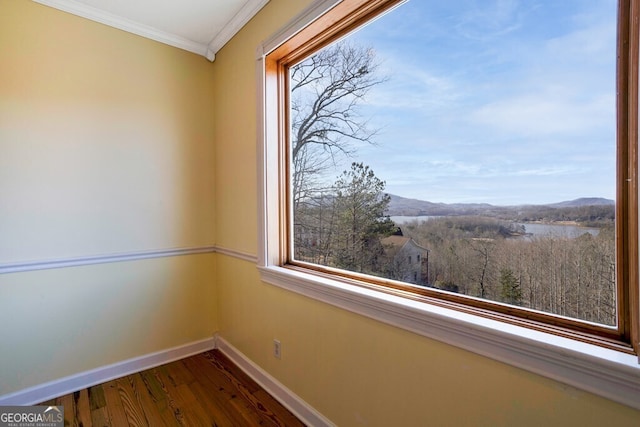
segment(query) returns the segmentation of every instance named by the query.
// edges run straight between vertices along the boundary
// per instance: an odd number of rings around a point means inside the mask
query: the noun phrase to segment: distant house
[[[397,280],[415,284],[424,285],[428,285],[428,258],[429,250],[417,244],[412,238],[404,236],[401,233],[387,237],[380,240],[384,250],[383,258],[387,277]]]

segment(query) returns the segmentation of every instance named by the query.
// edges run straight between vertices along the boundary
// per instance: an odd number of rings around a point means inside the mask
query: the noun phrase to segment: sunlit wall
[[[202,57],[25,0],[0,0],[0,267],[29,264],[36,268],[50,261],[137,254],[170,249],[205,248],[214,245],[213,65]],[[34,271],[0,274],[0,396],[87,370],[212,337],[217,328],[213,253],[199,254]]]
[[[486,425],[490,426],[591,425],[638,425],[640,412],[571,387],[441,343],[378,322],[261,282],[254,263],[236,257],[218,255],[217,278],[220,302],[219,317],[221,336],[337,425],[400,426]],[[295,0],[272,0],[217,56],[215,67],[216,212],[218,245],[243,253],[256,254],[257,193],[256,182],[256,48],[299,12],[308,3]],[[272,351],[274,337],[282,342],[282,359],[273,358]]]

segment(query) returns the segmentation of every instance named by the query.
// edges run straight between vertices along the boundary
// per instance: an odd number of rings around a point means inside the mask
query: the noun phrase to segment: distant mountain
[[[511,212],[518,211],[524,208],[539,207],[562,208],[567,208],[589,206],[604,206],[615,205],[615,201],[603,198],[580,198],[573,200],[550,204],[536,205],[508,206],[498,206],[485,203],[457,203],[451,204],[441,203],[437,203],[421,200],[402,197],[397,195],[389,194],[391,198],[387,213],[389,216],[438,216],[461,215],[479,215],[498,216],[505,215]]]
[[[574,200],[561,202],[547,205],[545,206],[556,207],[573,207],[592,206],[615,205],[615,201],[610,199],[602,198],[579,198]]]
[[[415,199],[401,197],[396,195],[390,194],[391,200],[388,209],[388,214],[392,216],[398,215],[411,216],[416,216],[431,215],[435,216],[458,215],[473,215],[488,211],[493,211],[501,208],[493,205],[482,203],[459,203],[453,204],[437,203]]]
[[[443,203],[436,203],[415,199],[406,198],[390,194],[391,199],[388,208],[388,215],[402,215],[411,216],[430,215],[434,212],[438,211],[441,209],[445,209],[447,205]]]

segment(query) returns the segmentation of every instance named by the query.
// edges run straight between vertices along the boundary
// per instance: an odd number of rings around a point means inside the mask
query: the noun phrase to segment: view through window
[[[293,260],[405,282],[418,288],[433,289],[610,326],[616,326],[616,243],[615,239],[616,191],[616,2],[611,0],[523,1],[410,1],[289,68],[290,175],[289,180],[292,220]]]

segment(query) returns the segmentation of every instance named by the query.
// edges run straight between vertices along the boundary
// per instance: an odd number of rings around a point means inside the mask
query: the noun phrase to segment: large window
[[[275,205],[265,200],[266,216],[279,218],[264,231],[269,247],[266,263],[332,280],[578,340],[629,353],[638,353],[637,120],[637,8],[636,0],[608,1],[489,2],[385,1],[344,1],[273,49],[265,56],[266,114],[268,144],[279,144],[264,161],[279,168],[267,172],[267,193],[277,194]]]

